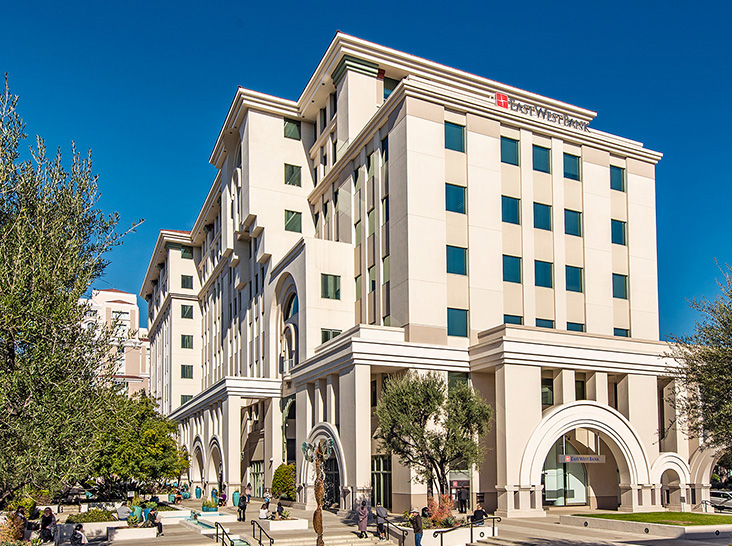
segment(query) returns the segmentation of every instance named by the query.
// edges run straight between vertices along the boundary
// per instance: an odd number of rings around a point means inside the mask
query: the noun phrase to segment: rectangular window
[[[613,297],[619,299],[628,299],[628,278],[626,275],[616,274],[613,273],[612,279],[613,285]]]
[[[535,260],[535,285],[541,287],[553,288],[553,264],[550,262]]]
[[[535,145],[533,145],[533,170],[539,172],[550,173],[550,150],[547,148]]]
[[[566,265],[566,287],[567,291],[578,292],[583,292],[583,268],[572,266]]]
[[[570,179],[580,181],[580,158],[572,154],[564,153],[564,177]]]
[[[552,206],[534,202],[534,228],[551,231],[552,229],[551,207]]]
[[[554,404],[553,387],[553,378],[541,378],[541,386],[542,406],[550,406]]]
[[[618,191],[625,192],[625,169],[618,167],[610,166],[610,171],[611,189]]]
[[[182,246],[181,249],[181,258],[184,259],[193,259],[193,248],[189,246]]]
[[[368,292],[370,293],[376,290],[376,281],[375,266],[370,266],[367,271],[368,275]]]
[[[575,380],[575,400],[582,400],[586,399],[586,391],[585,386],[586,384],[584,380]]]
[[[582,236],[582,213],[574,210],[565,209],[565,214],[564,218],[565,222],[565,234],[580,237]]]
[[[505,137],[501,137],[501,162],[504,163],[519,166],[519,144],[517,140]]]
[[[463,214],[466,214],[466,188],[451,184],[446,184],[446,210],[452,212]]]
[[[181,378],[184,379],[193,379],[193,365],[182,364],[181,367]]]
[[[193,395],[181,395],[181,405],[185,405],[188,402],[193,398]]]
[[[285,210],[285,230],[287,231],[301,233],[302,231],[302,215],[300,212]]]
[[[190,275],[181,275],[181,288],[188,289],[192,289],[193,287],[193,277]]]
[[[193,349],[193,335],[189,335],[183,334],[181,336],[181,348],[188,349]]]
[[[571,322],[567,322],[567,330],[569,331],[584,332],[585,330],[585,325],[582,323]]]
[[[390,256],[388,255],[382,258],[382,279],[383,285],[390,281]]]
[[[367,220],[368,218],[368,236],[373,235],[375,232],[376,219],[375,216],[375,209],[371,209],[368,213]]]
[[[462,126],[448,122],[444,122],[445,140],[445,148],[451,150],[461,152],[465,152],[465,128]]]
[[[371,406],[373,407],[377,406],[378,400],[377,380],[372,380],[370,384],[371,400]]]
[[[611,220],[611,229],[612,243],[625,246],[627,244],[626,231],[626,222],[621,221],[617,220]]]
[[[542,328],[546,328],[553,329],[554,327],[554,320],[537,318],[536,321],[536,326]]]
[[[296,186],[301,187],[301,167],[284,163],[284,183],[288,185]]]
[[[449,308],[447,310],[448,332],[448,336],[464,337],[468,337],[468,310]]]
[[[387,99],[393,90],[395,89],[399,82],[399,80],[394,79],[386,77],[384,79],[384,99]]]
[[[181,318],[189,319],[193,319],[193,306],[191,305],[187,305],[183,304],[182,306],[181,304]]]
[[[614,328],[614,336],[619,337],[630,337],[630,334],[629,329],[619,328]]]
[[[324,343],[340,335],[341,330],[329,329],[321,329],[321,343]]]
[[[325,274],[321,274],[321,298],[330,299],[340,300],[340,276]]]
[[[382,199],[381,203],[382,225],[386,224],[389,220],[389,197],[388,195]]]
[[[522,325],[523,323],[523,318],[522,316],[514,315],[504,314],[504,318],[503,320],[504,324],[513,324]]]
[[[447,264],[447,273],[462,275],[467,275],[467,249],[448,245],[446,248]]]
[[[387,136],[383,138],[381,142],[382,158],[383,163],[385,166],[388,162],[389,157],[388,150],[388,134]]]
[[[284,121],[284,137],[296,140],[301,140],[301,125],[299,121],[286,119]]]
[[[358,302],[362,297],[362,290],[361,275],[360,275],[355,278],[355,298]]]
[[[505,282],[522,283],[521,266],[521,258],[519,257],[507,255],[503,255],[503,279]]]
[[[359,246],[361,243],[361,221],[359,221],[354,224],[354,246]]]
[[[502,196],[502,221],[506,223],[520,225],[520,199],[506,196]]]

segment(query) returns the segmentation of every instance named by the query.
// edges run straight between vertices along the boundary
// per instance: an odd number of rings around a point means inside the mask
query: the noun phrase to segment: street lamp
[[[303,441],[301,448],[305,458],[309,462],[315,462],[315,477],[314,490],[316,502],[316,508],[313,518],[313,527],[318,536],[316,546],[324,546],[323,535],[322,510],[324,495],[324,462],[332,455],[333,449],[333,440],[329,438],[318,441],[315,445]]]

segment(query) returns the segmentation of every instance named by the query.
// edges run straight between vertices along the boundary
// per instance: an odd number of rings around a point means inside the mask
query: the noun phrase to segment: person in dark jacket
[[[246,509],[248,501],[247,499],[247,495],[241,495],[239,499],[238,506],[238,521],[246,521]]]
[[[467,503],[469,495],[468,489],[462,486],[458,492],[459,509],[459,513],[467,513]]]
[[[421,546],[421,543],[423,535],[423,527],[422,518],[416,508],[413,508],[410,513],[412,525],[413,526],[415,542],[415,546]]]
[[[473,516],[472,520],[474,524],[478,525],[482,525],[484,521],[484,518],[488,516],[487,512],[483,509],[481,504],[477,504]]]
[[[52,541],[56,531],[56,518],[50,507],[45,508],[40,520],[40,537],[43,542],[48,542]]]
[[[388,513],[386,509],[382,505],[380,501],[377,501],[376,506],[376,515],[377,531],[379,536],[379,540],[385,540],[386,536],[385,525],[387,521]]]
[[[157,532],[156,536],[164,536],[162,523],[160,520],[157,508],[153,508],[148,514],[147,521],[153,526],[157,527]]]
[[[88,539],[86,537],[83,532],[83,524],[76,524],[76,525],[70,539],[71,546],[81,546],[88,543]]]

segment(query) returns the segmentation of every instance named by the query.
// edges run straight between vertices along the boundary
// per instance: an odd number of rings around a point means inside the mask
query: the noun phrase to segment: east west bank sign
[[[565,114],[552,111],[546,108],[527,103],[520,102],[501,93],[496,93],[496,105],[499,107],[540,119],[563,126],[569,127],[580,131],[589,132],[588,127],[588,122],[578,120]]]

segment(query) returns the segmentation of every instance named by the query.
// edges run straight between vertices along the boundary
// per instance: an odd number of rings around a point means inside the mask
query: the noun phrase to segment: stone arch
[[[219,491],[219,471],[223,472],[226,467],[224,463],[223,455],[223,451],[221,448],[221,444],[218,438],[214,436],[209,443],[208,454],[209,452],[206,476],[206,481],[208,482],[209,488],[215,488]],[[224,474],[221,479],[226,482],[226,477]]]
[[[307,438],[307,443],[314,444],[322,439],[332,439],[333,443],[333,454],[338,464],[341,487],[348,487],[346,460],[339,434],[335,426],[327,422],[321,422],[312,428]],[[311,475],[314,474],[314,464],[303,458],[303,463],[300,469],[299,478],[299,483],[308,489],[314,484],[314,480]]]
[[[668,470],[674,471],[678,476],[680,485],[684,486],[691,483],[691,474],[688,463],[679,454],[672,452],[665,452],[660,454],[652,464],[650,472],[650,483],[658,484],[662,483],[662,475]]]
[[[277,346],[276,348],[279,361],[279,373],[286,373],[299,362],[299,354],[300,350],[299,335],[300,312],[302,308],[300,304],[300,297],[295,280],[290,273],[283,273],[276,283],[272,305],[273,312],[271,316],[276,317]]]
[[[205,469],[206,453],[200,436],[196,436],[193,443],[193,447],[191,451],[192,456],[191,459],[191,465],[193,469],[193,473],[191,477],[192,481],[199,484],[205,482]]]
[[[711,480],[711,475],[716,463],[724,453],[724,450],[701,446],[696,448],[690,457],[690,482],[696,484],[709,484]]]

